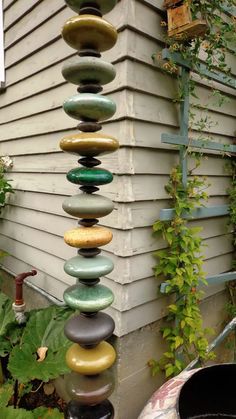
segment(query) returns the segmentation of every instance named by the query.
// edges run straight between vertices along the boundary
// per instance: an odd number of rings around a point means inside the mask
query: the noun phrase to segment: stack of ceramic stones
[[[66,232],[64,238],[66,243],[78,249],[78,255],[67,261],[64,267],[66,273],[77,278],[77,283],[66,290],[63,296],[66,304],[81,313],[68,321],[65,326],[65,335],[74,343],[67,352],[66,363],[73,372],[66,377],[66,386],[71,399],[66,410],[65,419],[109,419],[114,417],[114,409],[108,399],[114,388],[114,381],[109,369],[115,361],[116,355],[112,346],[105,341],[112,335],[115,326],[111,317],[101,311],[112,304],[114,297],[112,292],[106,287],[100,284],[100,277],[109,274],[113,269],[113,263],[109,258],[102,256],[99,247],[108,244],[112,238],[111,230],[96,225],[101,217],[108,215],[113,209],[113,202],[95,192],[99,190],[98,186],[112,182],[113,176],[109,171],[99,167],[101,163],[97,158],[100,154],[111,153],[118,149],[119,143],[115,138],[98,132],[102,127],[100,122],[112,117],[116,109],[115,103],[107,97],[100,94],[102,86],[112,81],[115,76],[114,66],[100,59],[101,53],[113,47],[117,39],[116,29],[101,16],[111,11],[116,4],[116,0],[66,0],[67,5],[78,14],[67,21],[62,29],[62,36],[69,45],[78,51],[78,55],[64,64],[62,74],[66,80],[78,86],[78,93],[64,101],[64,110],[70,116],[80,121],[78,126],[80,133],[67,136],[61,140],[60,146],[63,151],[79,155],[79,166],[69,171],[67,177],[69,181],[80,186],[80,193],[65,200],[62,208],[69,214],[80,219],[78,228]]]

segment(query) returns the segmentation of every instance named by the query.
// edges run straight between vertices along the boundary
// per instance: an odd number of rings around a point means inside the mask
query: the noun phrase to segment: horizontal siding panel
[[[157,125],[152,123],[140,121],[123,120],[119,121],[107,122],[104,126],[103,132],[109,134],[118,138],[121,146],[142,147],[144,149],[148,147],[152,149],[152,153],[158,158],[158,152],[154,149],[167,149],[172,151],[177,148],[163,143],[161,143],[161,133],[178,133],[178,129],[162,125]],[[62,137],[77,132],[76,128],[64,131],[55,131],[34,135],[30,135],[26,137],[13,139],[6,139],[4,142],[4,136],[1,137],[0,148],[0,154],[13,156],[35,154],[49,153],[59,151],[59,142]],[[214,135],[214,139],[219,142],[225,144],[232,144],[232,138],[224,136]],[[204,158],[202,161],[200,170],[206,166],[206,161]],[[6,129],[4,132],[7,137],[8,131]],[[156,157],[151,157],[153,161]],[[212,155],[217,153],[211,152]],[[64,116],[62,112],[61,117]]]
[[[50,131],[75,127],[75,123],[63,112],[61,107],[64,99],[74,93],[74,87],[67,88],[70,85],[64,85],[60,88],[56,88],[38,96],[37,100],[30,98],[26,100],[25,107],[21,102],[17,103],[9,109],[5,108],[1,111],[1,119],[2,123],[1,128],[3,132],[3,139],[10,139],[19,136],[30,135],[27,131],[27,125],[32,129],[31,135],[43,132],[47,129]],[[127,117],[167,125],[178,126],[178,108],[172,102],[165,99],[154,97],[146,94],[125,90],[123,91],[110,94],[109,97],[117,103],[117,111],[113,119],[115,120]],[[217,133],[223,135],[233,136],[235,128],[234,118],[224,115],[219,116],[217,113],[209,112],[209,117],[212,125],[209,131],[212,134]],[[201,112],[196,108],[196,121],[205,116],[205,112]],[[47,121],[49,117],[51,125],[49,129]],[[32,110],[32,115],[29,119],[27,117]],[[60,112],[60,121],[58,121],[58,115]],[[18,133],[21,127],[22,134]],[[41,131],[37,131],[41,125]],[[32,124],[35,120],[35,124]],[[14,120],[14,122],[9,121]]]
[[[3,0],[3,9],[5,10],[9,7],[15,2],[18,0]]]
[[[124,176],[115,176],[112,184],[103,187],[101,193],[113,200],[117,202],[126,202],[161,199],[167,199],[168,195],[164,188],[168,181],[168,176],[160,175],[140,175]],[[53,193],[60,195],[68,195],[75,194],[77,190],[76,186],[67,181],[64,174],[57,174],[52,175],[45,173],[11,173],[9,177],[12,181],[12,185],[14,189],[19,190],[36,192]],[[227,177],[219,177],[209,177],[210,186],[207,190],[208,194],[214,196],[226,196],[230,182]]]
[[[4,14],[4,26],[6,29],[10,26],[16,22],[29,11],[42,1],[40,0],[27,0],[27,2],[24,0],[18,0],[12,4],[11,8],[5,11]],[[7,7],[7,3],[5,1],[5,7]]]
[[[40,219],[34,228],[14,222],[5,220],[1,227],[1,233],[7,237],[12,238],[17,241],[34,247],[47,253],[58,257],[62,259],[68,259],[75,256],[75,249],[65,244],[62,237],[65,230],[63,224],[61,228],[55,226],[53,232],[48,233],[46,227],[44,231],[36,229],[40,224]],[[166,244],[161,237],[152,237],[150,229],[135,229],[128,231],[119,230],[113,231],[113,241],[102,248],[110,253],[110,252],[116,256],[121,257],[140,255],[164,248]],[[233,250],[232,241],[232,237],[229,233],[225,235],[207,238],[204,241],[205,248],[203,250],[204,256],[207,260],[218,255],[229,253]],[[71,228],[75,227],[72,223]],[[69,225],[67,221],[66,226]]]
[[[10,86],[1,98],[0,103],[1,108],[8,105],[7,110],[9,110],[9,106],[12,102],[11,111],[7,120],[4,111],[0,123],[19,118],[27,115],[27,102],[23,102],[23,110],[21,102],[14,104],[13,103],[28,97],[31,97],[42,92],[45,103],[45,111],[47,100],[47,95],[54,103],[60,105],[66,97],[76,93],[75,86],[65,83],[61,73],[62,64],[59,63],[29,78],[25,79],[19,84]],[[159,71],[155,68],[148,67],[138,63],[133,62],[129,60],[126,60],[121,63],[116,64],[117,75],[116,79],[105,88],[104,92],[109,93],[115,90],[122,89],[127,86],[131,89],[149,93],[153,96],[168,98],[173,99],[177,93],[177,85],[175,79]],[[205,87],[198,86],[196,93],[201,99],[201,107],[207,106],[215,112],[236,117],[236,99],[232,99],[227,102],[223,108],[217,107],[216,99],[212,94],[212,90]],[[198,104],[200,99],[194,99],[193,103]],[[40,101],[40,96],[37,96],[37,105]],[[55,103],[55,97],[58,96],[57,101]],[[142,78],[145,71],[146,77]],[[39,112],[38,108],[34,108]],[[47,93],[45,91],[49,89]],[[60,93],[58,94],[58,88]]]
[[[158,284],[161,282],[156,279],[152,277],[144,280],[137,281],[127,285],[123,286],[118,283],[105,278],[102,279],[102,283],[107,286],[111,288],[116,298],[113,307],[121,311],[126,311],[143,304],[147,302],[153,301],[157,299],[156,295],[157,295]],[[66,276],[64,280],[60,282],[61,274],[57,279],[58,284],[60,287],[60,292],[56,296],[57,298],[62,299],[62,293],[67,286],[74,283],[75,279]],[[204,287],[206,296],[211,295],[216,287]],[[39,268],[34,265],[29,265],[29,266],[39,269],[45,266],[43,262],[39,262]],[[62,267],[60,260],[57,260],[57,267]],[[44,260],[47,260],[46,255],[41,254]],[[31,255],[36,250],[32,248]],[[24,249],[24,245],[20,245],[21,249]],[[224,286],[220,285],[220,289],[223,289]],[[56,270],[50,269],[52,272],[56,272]],[[39,284],[41,287],[44,283],[44,282]],[[40,256],[40,251],[36,253]],[[11,256],[6,259],[12,259]],[[6,269],[8,264],[6,260]],[[158,300],[163,299],[159,297]],[[47,287],[47,282],[45,284]],[[27,260],[24,262],[27,263]],[[49,292],[49,289],[46,290]],[[48,279],[52,279],[52,277]],[[23,253],[24,256],[24,250]]]
[[[7,69],[7,82],[8,86],[16,83],[21,80],[34,75],[58,63],[62,63],[64,60],[76,55],[74,50],[68,47],[68,45],[61,38],[57,39],[57,37],[51,44],[47,45],[46,49],[44,48],[40,50],[34,52],[32,56],[27,57],[22,61],[14,63],[14,66]],[[124,49],[128,42],[128,30],[125,30],[119,34],[118,40],[115,49],[114,47],[115,52],[113,54],[113,49],[107,53],[107,57],[103,58],[108,61],[120,60],[127,55]],[[58,26],[59,30],[60,32],[60,26]],[[61,75],[57,76],[57,78]]]
[[[27,209],[8,206],[4,212],[4,220],[34,228],[43,232],[47,232],[53,235],[56,235],[62,238],[65,231],[77,227],[76,219],[41,212]],[[124,256],[147,252],[162,247],[162,241],[157,236],[152,238],[152,230],[150,227],[146,228],[133,229],[131,228],[129,232],[119,229],[118,225],[113,224],[117,226],[114,230],[114,237],[111,245],[106,246],[113,253],[119,249],[119,242],[124,246],[120,249],[118,254],[123,251],[125,251]],[[202,227],[201,237],[205,239],[222,235],[224,237],[230,231],[227,217],[217,217],[217,218],[193,221],[188,224],[191,226]],[[100,220],[99,225],[105,225],[106,217]],[[125,245],[127,237],[130,237],[130,243]],[[118,219],[119,206],[118,209],[114,212]],[[7,235],[7,225],[5,230]],[[115,249],[114,252],[113,245]]]
[[[60,37],[60,29],[64,24],[66,20],[72,16],[71,10],[67,7],[57,14],[57,24],[52,24],[52,21],[47,21],[42,25],[34,30],[27,38],[27,43],[24,38],[18,42],[6,51],[6,68],[12,66],[15,62],[23,60],[25,56],[26,57],[32,54],[37,50],[43,47],[46,48],[49,43],[56,39]]]
[[[58,11],[66,6],[63,1],[54,0],[50,0],[47,5],[41,0],[33,0],[25,2],[25,0],[18,0],[14,12],[13,13],[14,6],[4,14],[5,22],[5,47],[8,48],[14,43],[16,42],[27,34],[31,33],[34,29],[52,16],[54,16]],[[25,13],[24,7],[28,7],[27,12],[16,24],[14,21],[14,16],[15,14],[18,21],[19,17]],[[14,23],[14,26],[14,30],[6,30],[8,25]]]
[[[108,216],[103,218],[101,221],[103,225],[111,227],[115,226],[116,228],[125,230],[140,227],[149,227],[159,218],[160,210],[170,206],[167,200],[158,200],[154,201],[146,201],[127,203],[124,204],[116,202],[114,211]],[[51,214],[70,218],[70,216],[64,212],[62,208],[63,196],[59,195],[43,194],[44,193],[16,191],[18,192],[9,197],[10,204],[4,208],[3,217],[8,218],[8,214],[11,213],[17,216],[17,211],[27,210],[27,209],[41,212],[47,214]],[[209,206],[216,205],[223,205],[228,203],[226,197],[210,197],[208,204]]]
[[[116,174],[169,174],[173,166],[177,165],[179,161],[178,153],[174,152],[140,148],[135,149],[127,148],[122,148],[117,152],[101,157],[102,165]],[[14,158],[12,154],[11,156],[13,159],[13,168],[14,172],[26,172],[65,173],[74,166],[76,167],[78,158],[74,155],[60,152],[61,153],[37,154],[29,156],[19,156]],[[202,160],[202,165],[194,172],[197,174],[212,176],[227,176],[225,161],[220,157],[208,157]],[[189,159],[189,169],[194,168],[195,164],[194,160]]]
[[[65,217],[56,216],[25,209],[17,209],[10,207],[5,213],[5,217],[1,227],[1,233],[7,236],[14,238],[18,241],[22,241],[28,244],[31,242],[34,247],[42,246],[45,251],[62,258],[68,258],[73,256],[72,249],[63,243],[63,236],[66,231],[77,227],[76,220]],[[150,228],[139,228],[127,230],[113,229],[113,240],[104,249],[116,255],[125,257],[157,250],[165,247],[166,243],[162,240],[161,236],[155,237],[152,234],[152,229]],[[228,219],[225,217],[220,219],[209,219],[191,222],[190,225],[202,227],[201,237],[207,240],[219,236],[227,242],[232,240],[231,235],[225,235],[229,229],[227,225]],[[209,257],[213,257],[208,255],[208,249],[203,251]],[[103,220],[101,220],[100,225],[103,225]],[[37,230],[34,237],[34,229]]]

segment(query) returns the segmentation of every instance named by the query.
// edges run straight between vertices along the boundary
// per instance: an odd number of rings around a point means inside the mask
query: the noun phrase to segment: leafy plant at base
[[[195,206],[202,206],[202,201],[207,199],[205,180],[195,176],[189,179],[186,187],[183,186],[181,169],[177,167],[172,170],[166,190],[171,198],[175,214],[171,221],[157,221],[153,227],[155,235],[161,235],[169,247],[155,253],[159,263],[154,268],[155,276],[165,276],[167,285],[165,294],[173,295],[173,303],[168,306],[168,314],[166,319],[168,326],[162,328],[162,335],[167,344],[168,348],[159,361],[151,360],[149,364],[154,375],[161,370],[165,370],[166,377],[176,375],[192,360],[197,357],[202,360],[212,359],[214,355],[207,353],[208,343],[206,336],[212,333],[212,329],[203,329],[199,303],[203,293],[198,288],[201,283],[206,284],[204,272],[202,270],[203,259],[201,252],[203,244],[198,234],[202,229],[198,227],[189,227],[186,217],[190,218]]]
[[[32,380],[37,379],[41,380],[45,382],[69,371],[65,363],[65,354],[71,344],[65,337],[63,332],[65,321],[72,315],[73,311],[66,308],[59,308],[55,306],[51,306],[47,308],[30,312],[30,316],[18,345],[13,348],[10,355],[8,368],[13,378],[24,384]],[[40,362],[38,354],[39,348],[48,348],[45,358]]]
[[[13,414],[9,405],[14,403],[16,408],[22,397],[31,391],[35,378],[45,383],[54,378],[69,371],[65,363],[65,354],[71,343],[65,337],[63,332],[65,321],[75,312],[68,308],[52,306],[42,309],[36,310],[26,313],[27,321],[26,325],[19,325],[15,320],[12,308],[12,301],[2,293],[0,293],[0,355],[3,360],[9,358],[7,365],[7,376],[4,383],[0,387],[0,410],[2,414],[2,408],[9,409],[9,418],[18,418],[17,413]],[[56,419],[63,417],[55,410],[42,408],[45,413],[41,416],[29,416],[30,419],[35,417]],[[19,412],[19,416],[22,409],[16,409],[15,412]],[[11,399],[14,393],[14,401]],[[4,378],[2,374],[2,384]]]
[[[64,415],[61,413],[56,409],[39,408],[32,411],[27,411],[24,409],[15,409],[11,407],[6,407],[8,408],[2,408],[1,411],[2,418],[7,419],[63,419]]]

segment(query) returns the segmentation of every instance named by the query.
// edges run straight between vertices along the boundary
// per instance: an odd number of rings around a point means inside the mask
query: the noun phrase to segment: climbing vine
[[[206,178],[195,176],[193,168],[189,173],[187,185],[183,186],[181,169],[178,165],[171,172],[169,181],[165,188],[171,200],[174,211],[174,218],[169,221],[158,221],[153,225],[154,235],[161,235],[166,242],[168,247],[155,253],[157,263],[154,269],[155,276],[165,278],[165,293],[170,296],[171,302],[168,306],[165,321],[166,325],[160,330],[167,345],[167,350],[159,360],[150,360],[149,364],[154,375],[161,370],[165,371],[166,377],[177,375],[189,362],[198,357],[200,362],[215,358],[214,352],[208,353],[208,337],[213,333],[212,329],[204,328],[199,305],[203,292],[198,288],[202,284],[206,284],[205,275],[202,269],[203,261],[203,241],[200,235],[201,228],[192,226],[189,220],[193,215],[193,211],[198,207],[203,206],[208,197],[206,190],[209,185]],[[182,86],[180,73],[176,62],[174,53],[178,52],[184,60],[189,62],[192,69],[201,76],[201,65],[203,61],[209,71],[221,70],[227,76],[230,72],[227,53],[231,50],[232,43],[236,40],[234,18],[225,15],[225,7],[229,8],[235,4],[234,0],[223,1],[217,0],[199,0],[193,1],[185,0],[190,5],[193,19],[200,17],[206,21],[208,29],[203,37],[197,37],[189,42],[182,35],[174,39],[166,37],[166,43],[172,56],[168,62],[162,63],[162,69],[176,76],[179,84],[178,94],[174,101],[181,102],[187,94],[198,100],[196,78],[191,79],[187,90]],[[199,133],[200,137],[209,132],[212,123],[208,114],[208,105],[201,102],[191,106],[189,117],[191,130]],[[235,190],[236,182],[236,175],[232,181],[230,213],[234,226],[236,221],[236,194]],[[212,94],[217,100],[218,106],[223,106],[226,100],[219,90],[212,88]],[[200,164],[202,153],[192,153],[190,142],[187,152],[196,158],[196,169]],[[195,109],[204,109],[206,114],[197,119]],[[166,22],[162,22],[162,26],[166,26]]]
[[[231,176],[231,184],[228,190],[229,198],[229,208],[230,224],[230,228],[232,232],[233,238],[233,244],[234,250],[236,247],[236,159],[234,155],[229,159],[228,170]],[[227,284],[229,295],[229,300],[226,307],[228,314],[231,319],[236,316],[236,280]],[[236,270],[236,256],[234,252],[233,264],[232,265],[233,270]]]
[[[203,360],[211,359],[214,354],[207,354],[208,343],[206,336],[213,332],[209,329],[203,329],[199,303],[203,293],[198,288],[200,283],[205,284],[205,275],[202,269],[203,260],[202,251],[202,238],[198,236],[202,228],[190,226],[186,218],[190,217],[196,206],[201,206],[203,200],[207,200],[206,185],[206,180],[195,176],[189,179],[186,187],[183,186],[181,169],[177,167],[172,170],[166,190],[171,198],[175,214],[173,219],[169,221],[157,221],[153,227],[155,235],[161,234],[169,247],[155,253],[158,262],[154,269],[155,277],[161,275],[165,277],[166,286],[165,293],[176,295],[168,308],[168,314],[166,320],[168,325],[162,329],[162,336],[166,340],[168,348],[162,357],[158,362],[154,360],[150,361],[153,374],[164,369],[167,377],[178,374],[188,363],[198,356]],[[181,357],[178,357],[178,352],[181,347]]]

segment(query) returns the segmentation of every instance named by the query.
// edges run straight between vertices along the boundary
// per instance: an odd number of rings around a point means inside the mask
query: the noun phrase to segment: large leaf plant
[[[51,306],[43,309],[33,310],[30,312],[26,313],[27,321],[25,325],[18,325],[15,320],[12,308],[12,301],[2,293],[0,293],[0,356],[4,359],[8,361],[4,377],[1,372],[0,397],[0,407],[1,415],[6,419],[46,419],[50,418],[55,419],[59,419],[63,417],[57,409],[50,409],[41,407],[31,412],[17,408],[22,397],[32,390],[32,385],[35,379],[45,383],[63,374],[69,371],[64,361],[66,352],[71,343],[65,338],[63,331],[65,322],[74,312],[68,308],[64,307]]]

